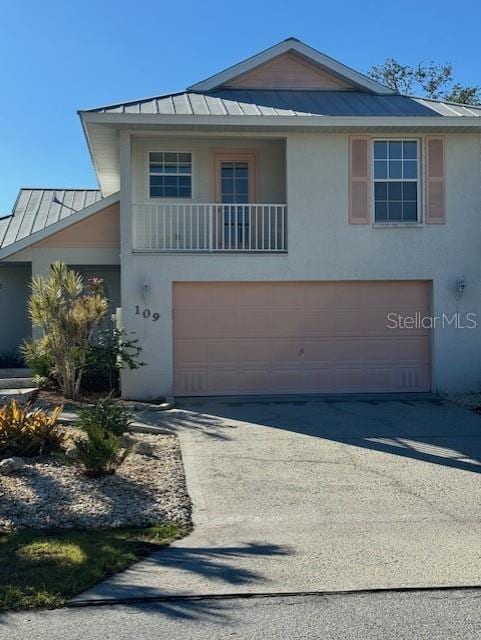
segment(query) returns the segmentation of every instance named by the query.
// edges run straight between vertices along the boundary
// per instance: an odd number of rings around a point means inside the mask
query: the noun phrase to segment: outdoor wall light
[[[147,304],[149,302],[151,294],[152,288],[150,281],[146,280],[145,280],[142,285],[142,290],[141,288],[142,293],[142,297],[143,301]]]
[[[462,276],[457,279],[456,284],[456,294],[458,297],[462,296],[465,290],[466,285],[465,278]]]

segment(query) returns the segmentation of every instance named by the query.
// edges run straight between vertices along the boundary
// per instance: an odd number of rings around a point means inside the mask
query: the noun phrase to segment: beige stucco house
[[[302,43],[291,38],[181,92],[79,112],[99,182],[99,190],[22,189],[11,216],[0,220],[0,351],[14,348],[30,331],[24,306],[30,274],[47,273],[53,261],[60,259],[88,275],[94,273],[104,277],[113,307],[121,307],[122,324],[140,338],[147,366],[123,375],[123,396],[144,399],[167,395],[208,395],[480,390],[481,382],[481,109],[400,95]]]

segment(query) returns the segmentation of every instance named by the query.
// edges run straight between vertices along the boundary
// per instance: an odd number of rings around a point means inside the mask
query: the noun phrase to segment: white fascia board
[[[98,176],[99,174],[95,156],[92,148],[91,141],[88,129],[82,117],[80,117],[81,124],[84,135],[86,140],[88,152],[95,171],[96,180],[102,195],[102,188]]]
[[[112,171],[105,173],[99,159],[96,147],[98,140],[97,134],[99,129],[99,122],[88,121],[81,112],[79,113],[83,129],[86,139],[89,152],[95,172],[97,181],[103,197],[106,197],[118,191],[120,187],[118,180],[114,179]],[[113,154],[118,156],[118,129],[115,127],[110,127],[106,128],[102,128],[102,132],[109,131],[113,134],[111,136],[112,140],[108,142]],[[103,120],[100,124],[106,124]],[[89,124],[95,126],[89,127]]]
[[[399,117],[385,116],[320,116],[316,115],[296,116],[206,115],[187,115],[172,114],[168,115],[150,114],[87,113],[83,115],[86,122],[121,126],[140,125],[148,126],[163,125],[176,126],[191,125],[208,126],[267,127],[288,128],[293,127],[320,128],[375,128],[384,127],[450,128],[463,128],[477,130],[481,130],[481,116],[403,116]]]
[[[10,244],[0,250],[0,260],[1,260],[46,238],[55,233],[64,229],[89,217],[118,202],[121,195],[117,192],[92,204],[85,208],[62,219],[57,222],[28,236]]]
[[[288,51],[295,51],[306,58],[323,67],[323,69],[329,71],[338,77],[368,91],[379,94],[392,94],[397,93],[390,88],[379,83],[303,43],[293,38],[290,38],[223,71],[195,84],[188,87],[188,91],[207,91],[212,90]]]

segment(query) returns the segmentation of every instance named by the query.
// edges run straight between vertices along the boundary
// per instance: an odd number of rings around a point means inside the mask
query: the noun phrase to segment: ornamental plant
[[[140,358],[143,350],[133,332],[128,332],[124,329],[110,327],[97,332],[88,352],[82,382],[82,390],[87,391],[99,391],[118,392],[120,385],[120,373],[122,369],[134,370],[146,364]]]
[[[130,451],[128,448],[124,448],[120,442],[119,438],[112,433],[106,433],[99,425],[92,423],[85,427],[86,439],[76,439],[77,459],[83,464],[85,476],[92,478],[98,478],[108,475],[113,475]]]
[[[126,457],[131,452],[132,447],[127,446],[121,441],[121,437],[128,429],[132,421],[132,414],[119,404],[109,398],[98,401],[92,406],[79,411],[78,427],[83,431],[86,437],[75,440],[77,451],[77,458],[83,466],[85,475],[92,478],[98,478],[115,473]]]
[[[52,267],[49,277],[40,276],[34,277],[31,284],[31,295],[28,302],[29,314],[33,324],[42,330],[43,336],[39,341],[41,349],[51,357],[53,371],[64,396],[75,400],[79,397],[83,373],[92,338],[96,330],[108,313],[108,302],[103,293],[102,280],[96,277],[85,283],[80,275],[60,262],[56,262]],[[28,344],[24,348],[25,352],[29,349]]]
[[[79,416],[78,427],[86,433],[91,425],[97,426],[103,431],[105,435],[112,434],[117,437],[123,436],[128,430],[133,418],[132,413],[119,403],[114,401],[110,397],[102,400],[98,400],[93,406],[84,408],[78,411]]]
[[[41,409],[32,409],[30,404],[22,406],[14,399],[0,409],[0,457],[17,456],[27,457],[44,455],[59,449],[64,437],[63,431],[58,428],[57,423],[63,407],[58,405],[51,414]]]

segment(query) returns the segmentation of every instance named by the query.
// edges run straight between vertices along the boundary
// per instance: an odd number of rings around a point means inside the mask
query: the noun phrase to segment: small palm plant
[[[93,279],[86,284],[80,275],[62,263],[58,262],[52,265],[49,277],[38,276],[32,279],[31,288],[32,292],[28,304],[29,314],[33,324],[42,329],[43,335],[40,342],[53,361],[54,372],[64,396],[77,400],[80,392],[82,376],[93,333],[108,313],[108,302],[102,292],[102,282],[98,279]],[[26,355],[32,350],[32,345],[27,343],[23,348]]]
[[[76,439],[77,456],[84,468],[84,473],[87,477],[94,478],[98,478],[108,475],[113,475],[130,451],[129,448],[124,448],[117,437],[112,433],[105,432],[100,426],[94,423],[90,423],[83,428],[87,437],[84,439]]]
[[[117,469],[133,449],[121,441],[121,437],[127,432],[132,420],[132,414],[119,404],[108,398],[98,401],[94,406],[79,411],[78,427],[85,433],[86,437],[78,438],[75,442],[77,449],[77,456],[84,468],[85,475],[92,478],[98,478],[115,473]]]

